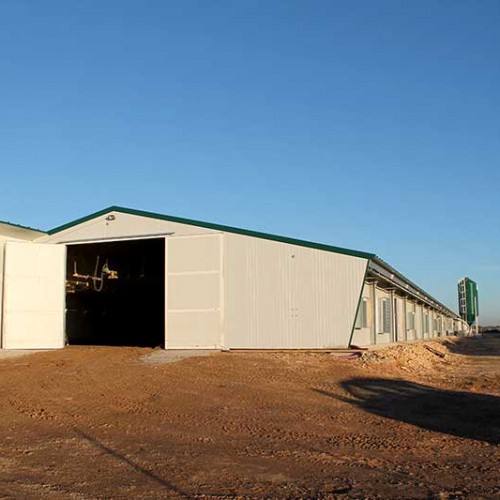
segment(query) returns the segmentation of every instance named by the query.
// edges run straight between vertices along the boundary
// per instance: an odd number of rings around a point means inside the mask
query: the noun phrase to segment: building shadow
[[[421,428],[454,436],[478,440],[494,444],[500,444],[500,398],[495,396],[439,389],[403,380],[375,378],[355,378],[342,382],[342,386],[351,396],[346,398],[324,390],[314,389],[317,393],[347,402],[373,414],[414,425]]]

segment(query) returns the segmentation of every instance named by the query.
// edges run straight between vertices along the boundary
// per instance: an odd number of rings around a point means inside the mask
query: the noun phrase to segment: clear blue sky
[[[456,282],[465,274],[479,282],[483,321],[500,323],[500,8],[499,0],[340,1],[72,0],[1,0],[0,11],[0,219],[47,229],[113,204],[240,226],[374,252],[456,310]]]

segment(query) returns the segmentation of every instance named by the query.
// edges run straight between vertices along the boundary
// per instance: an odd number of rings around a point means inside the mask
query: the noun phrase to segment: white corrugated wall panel
[[[232,348],[323,348],[344,346],[348,344],[355,317],[367,263],[366,259],[250,237],[225,233],[224,237],[225,273],[225,292],[226,346]]]

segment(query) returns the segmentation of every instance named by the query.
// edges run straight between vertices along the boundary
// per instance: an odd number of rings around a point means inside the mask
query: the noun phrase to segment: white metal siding
[[[366,259],[293,245],[226,233],[224,237],[225,243],[225,263],[226,289],[225,293],[226,315],[227,348],[324,348],[348,345],[355,317],[367,263]]]

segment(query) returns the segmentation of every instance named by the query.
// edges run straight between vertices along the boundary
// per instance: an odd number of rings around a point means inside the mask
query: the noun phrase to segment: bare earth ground
[[[133,348],[73,347],[0,361],[0,498],[169,498],[173,497],[206,498],[500,498],[500,336],[491,334],[479,339],[456,339],[442,343],[434,341],[370,352],[360,360],[349,360],[322,353],[223,353],[171,363],[145,363],[142,358],[152,350]]]

